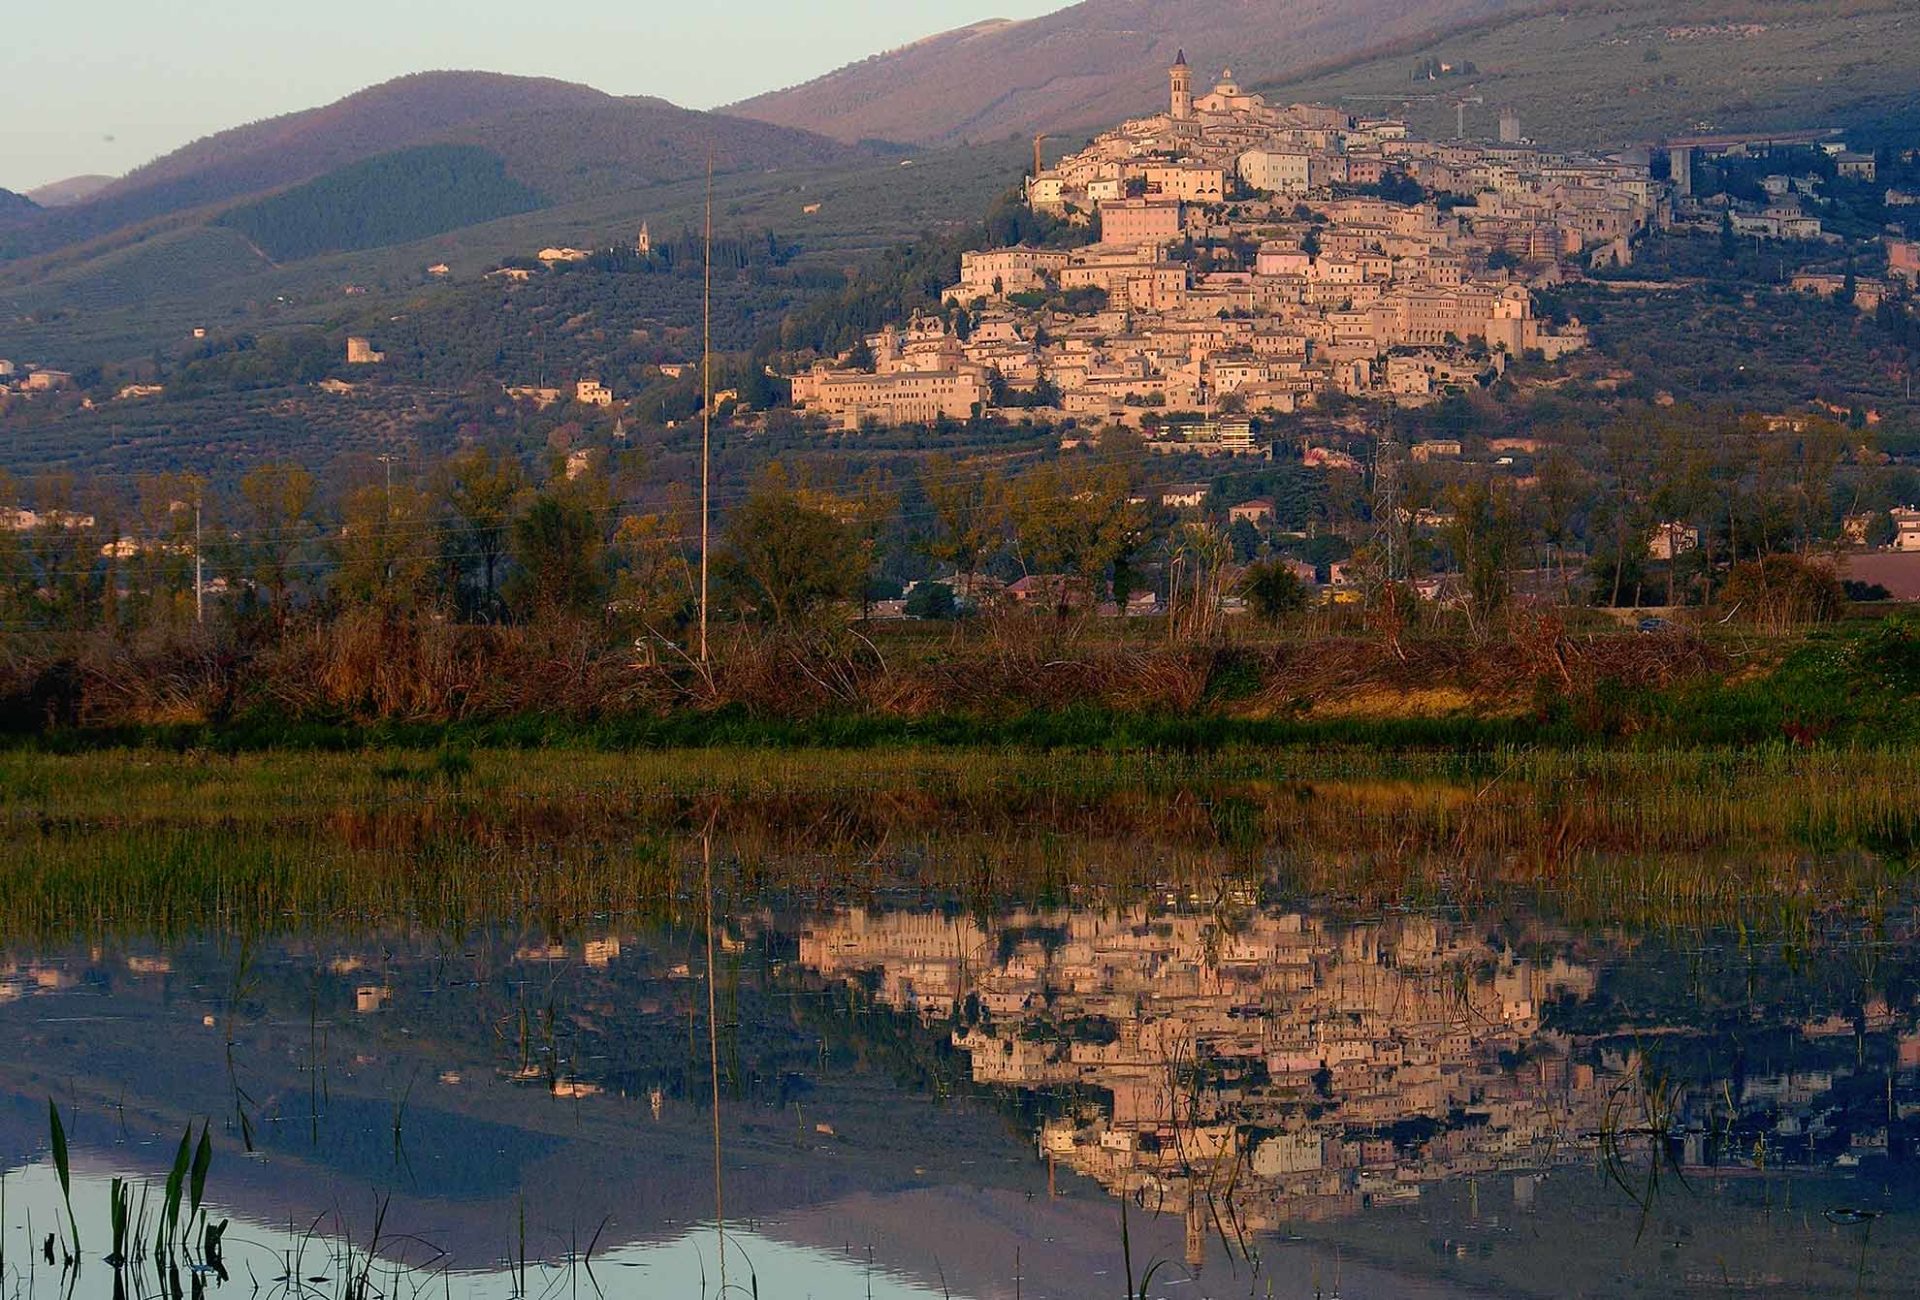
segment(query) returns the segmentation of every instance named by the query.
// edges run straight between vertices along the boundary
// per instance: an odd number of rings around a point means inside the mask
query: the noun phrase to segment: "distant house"
[[[1671,521],[1656,526],[1648,543],[1648,554],[1656,560],[1669,561],[1699,548],[1701,540],[1699,530],[1680,522]]]
[[[385,353],[374,350],[367,338],[355,336],[349,336],[346,342],[346,360],[348,365],[362,365],[377,364],[384,361]]]
[[[1043,574],[1026,576],[1008,585],[1005,590],[1006,597],[1018,605],[1036,608],[1085,608],[1090,602],[1090,589],[1085,580],[1067,575]]]
[[[514,386],[505,390],[510,399],[532,401],[538,409],[544,410],[559,401],[562,395],[561,390],[556,388],[529,386]]]
[[[614,401],[612,392],[597,380],[582,380],[576,383],[575,399],[582,404],[603,408],[610,408]]]
[[[1425,463],[1438,459],[1458,459],[1463,453],[1462,443],[1457,440],[1427,440],[1413,445],[1411,449],[1412,459],[1417,463]]]
[[[1920,509],[1900,508],[1890,512],[1896,530],[1891,549],[1903,552],[1920,552]]]
[[[29,374],[24,383],[24,388],[31,392],[43,392],[61,390],[72,386],[73,378],[70,373],[51,369],[41,369]]]
[[[1834,160],[1839,175],[1846,178],[1871,182],[1877,180],[1877,163],[1875,155],[1848,151],[1840,153]]]
[[[1200,483],[1183,483],[1169,486],[1160,493],[1160,503],[1163,507],[1171,509],[1197,509],[1204,503],[1209,491],[1208,485]]]
[[[1324,447],[1308,447],[1303,455],[1303,465],[1308,468],[1317,468],[1347,472],[1359,472],[1361,468],[1360,462],[1354,457],[1346,452]]]
[[[545,264],[585,262],[591,255],[588,251],[570,247],[549,247],[541,250],[537,255],[537,260]]]
[[[1275,517],[1275,505],[1269,498],[1257,498],[1229,508],[1229,524],[1236,524],[1244,521],[1255,526],[1272,523]]]
[[[159,396],[164,393],[164,387],[156,384],[131,384],[123,387],[117,394],[117,400],[133,400]]]
[[[1886,245],[1889,275],[1903,279],[1911,284],[1920,279],[1920,244],[1913,241],[1888,239]]]
[[[1853,304],[1862,311],[1871,312],[1878,310],[1886,294],[1886,284],[1876,279],[1852,277],[1841,274],[1804,272],[1793,275],[1790,288],[1797,293],[1829,299],[1845,295],[1850,277],[1853,285]]]
[[[437,278],[444,278],[450,276],[450,267],[445,263],[437,263],[427,268],[427,275]]]

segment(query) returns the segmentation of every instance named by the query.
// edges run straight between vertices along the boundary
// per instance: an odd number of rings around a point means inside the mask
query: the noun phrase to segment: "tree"
[[[81,631],[104,613],[107,595],[112,589],[100,559],[103,532],[96,513],[82,499],[71,474],[53,474],[35,480],[32,505],[39,517],[39,525],[24,535],[25,579],[34,601],[55,627]]]
[[[512,526],[526,487],[525,476],[516,460],[475,447],[458,454],[449,462],[444,496],[458,523],[457,565],[463,570],[470,564],[478,564],[482,581],[475,607],[480,618],[491,619],[499,613],[498,580],[500,563],[507,552]]]
[[[1538,471],[1539,486],[1536,499],[1543,536],[1549,550],[1549,562],[1558,569],[1563,603],[1571,603],[1571,588],[1565,556],[1575,540],[1574,522],[1575,514],[1586,495],[1586,484],[1579,468],[1565,452],[1555,448],[1542,460]]]
[[[919,582],[906,599],[905,612],[909,617],[925,620],[946,620],[955,617],[958,608],[953,588],[948,584],[940,582]]]
[[[831,603],[854,597],[865,584],[860,539],[850,521],[855,512],[845,504],[795,485],[778,461],[769,463],[756,478],[746,498],[727,525],[717,560],[720,576],[742,608],[778,628],[791,630],[811,624]]]
[[[1008,507],[1006,485],[999,473],[984,459],[956,463],[944,454],[929,457],[923,468],[922,486],[932,516],[933,530],[921,545],[928,557],[954,566],[959,582],[957,594],[962,601],[972,601],[975,578],[983,565],[1004,542]]]
[[[34,587],[33,575],[19,531],[11,527],[0,527],[0,621],[14,622],[29,603]],[[15,510],[20,499],[13,479],[4,470],[0,470],[0,511]]]
[[[118,538],[112,538],[114,559],[131,570],[128,588],[134,605],[144,604],[146,621],[157,626],[176,627],[193,616],[190,600],[196,554],[195,509],[203,503],[207,481],[198,475],[165,473],[140,476],[137,485],[137,512],[133,521],[132,554],[122,556]]]
[[[1283,560],[1274,559],[1255,564],[1245,571],[1243,587],[1249,608],[1260,618],[1270,623],[1279,623],[1288,616],[1305,608],[1309,599],[1309,591],[1291,566]]]
[[[508,604],[520,617],[533,621],[592,618],[601,612],[606,595],[605,548],[601,525],[586,494],[571,490],[564,482],[544,489],[512,523],[510,555],[515,565],[506,590]]]
[[[1070,466],[1050,462],[1029,472],[1013,485],[1009,509],[1018,555],[1030,574],[1057,575],[1081,580],[1089,597],[1096,597],[1105,575],[1137,542],[1139,523],[1123,466]],[[1057,610],[1063,615],[1071,610],[1073,583],[1060,583]]]
[[[429,598],[436,556],[434,519],[427,496],[409,485],[370,483],[349,493],[344,503],[342,527],[333,547],[337,558],[336,592],[343,600],[369,606],[390,619],[412,611]]]
[[[1259,530],[1249,519],[1239,518],[1234,521],[1228,531],[1228,537],[1236,560],[1244,564],[1254,561],[1264,543]]]
[[[690,616],[696,601],[694,573],[687,557],[685,539],[691,534],[684,490],[677,489],[665,512],[625,517],[614,533],[612,548],[619,567],[614,582],[614,600],[621,615],[656,633],[673,624],[684,623]]]
[[[1449,540],[1468,588],[1470,617],[1480,632],[1507,605],[1511,592],[1511,565],[1521,534],[1518,511],[1510,492],[1497,491],[1483,479],[1452,486],[1447,495],[1453,518],[1448,527]]]
[[[299,553],[311,538],[309,515],[314,491],[313,476],[304,468],[294,463],[274,462],[258,466],[241,478],[240,491],[244,529],[241,542],[241,563],[257,590],[267,594],[276,624],[284,629],[290,610],[294,568]]]
[[[1633,578],[1638,603],[1638,589],[1644,581],[1644,571],[1641,566],[1646,556],[1646,530],[1640,457],[1647,437],[1644,430],[1623,424],[1608,430],[1602,440],[1613,481],[1614,496],[1604,514],[1612,533],[1611,556],[1607,567],[1611,578],[1608,605],[1620,607],[1629,572]]]

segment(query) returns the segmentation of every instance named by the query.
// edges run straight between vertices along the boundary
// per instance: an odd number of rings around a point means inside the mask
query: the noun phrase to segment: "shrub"
[[[1268,561],[1251,566],[1246,573],[1244,581],[1245,598],[1255,614],[1271,623],[1305,608],[1310,595],[1298,575],[1283,561]]]
[[[1778,554],[1738,564],[1730,575],[1721,593],[1721,605],[1740,619],[1776,630],[1799,625],[1834,621],[1841,613],[1848,597],[1830,565],[1792,555]]]

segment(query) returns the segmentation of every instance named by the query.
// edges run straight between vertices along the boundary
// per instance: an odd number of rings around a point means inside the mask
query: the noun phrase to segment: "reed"
[[[612,914],[699,923],[685,902],[700,895],[697,838],[711,827],[720,885],[736,908],[773,900],[836,902],[909,892],[988,913],[1066,898],[1126,901],[1165,887],[1211,889],[1226,881],[1353,906],[1472,900],[1525,890],[1567,914],[1643,926],[1745,924],[1778,930],[1826,906],[1882,907],[1905,886],[1920,836],[1920,752],[1898,749],[1833,752],[1780,749],[1553,753],[1517,749],[1476,756],[1235,751],[1206,755],[955,751],[744,753],[474,752],[452,766],[433,756],[273,754],[228,758],[148,752],[0,755],[0,939],[369,929],[397,926],[459,934],[485,922],[524,919],[562,928]]]

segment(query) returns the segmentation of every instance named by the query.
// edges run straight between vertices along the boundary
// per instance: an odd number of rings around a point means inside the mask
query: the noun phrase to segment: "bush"
[[[1735,566],[1721,594],[1721,604],[1740,619],[1775,629],[1833,621],[1840,616],[1848,598],[1840,581],[1830,565],[1791,555],[1776,554]]]
[[[1250,566],[1244,580],[1245,596],[1249,606],[1256,615],[1269,622],[1276,622],[1304,608],[1308,604],[1309,593],[1298,575],[1283,561],[1269,561]]]
[[[922,582],[917,585],[907,597],[905,612],[909,617],[926,620],[946,620],[955,617],[957,608],[952,586],[944,583]]]

